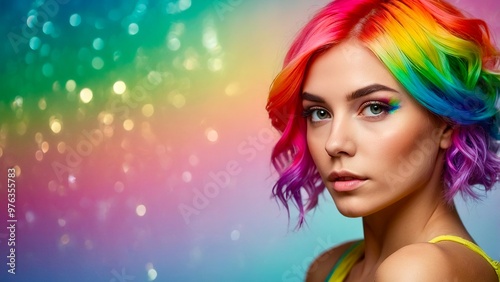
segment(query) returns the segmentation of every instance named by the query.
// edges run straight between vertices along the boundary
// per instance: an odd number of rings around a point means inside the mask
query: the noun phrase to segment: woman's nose
[[[331,128],[330,133],[326,141],[325,148],[328,155],[333,158],[334,157],[348,156],[351,157],[355,155],[356,149],[356,145],[353,137],[351,133],[354,130],[351,124],[348,123],[348,118],[343,118],[342,120],[338,120],[333,122]]]

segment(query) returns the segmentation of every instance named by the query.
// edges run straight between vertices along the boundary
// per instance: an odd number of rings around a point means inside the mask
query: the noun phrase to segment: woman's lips
[[[350,180],[338,180],[333,182],[333,189],[338,192],[343,192],[352,191],[356,189],[362,185],[366,180],[356,179],[352,179]]]
[[[352,191],[358,188],[367,181],[367,178],[362,177],[350,172],[344,171],[336,171],[331,173],[328,177],[328,181],[333,182],[333,189],[338,192],[343,192]]]

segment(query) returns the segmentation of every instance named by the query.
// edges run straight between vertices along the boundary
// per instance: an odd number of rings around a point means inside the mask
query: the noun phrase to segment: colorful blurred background
[[[269,195],[276,176],[269,163],[270,150],[277,137],[271,128],[264,109],[269,85],[279,69],[287,47],[298,30],[325,1],[283,0],[162,0],[158,1],[72,0],[31,1],[2,1],[0,32],[3,39],[0,50],[0,281],[302,281],[307,267],[314,256],[335,244],[361,236],[360,220],[342,218],[327,194],[302,230],[293,232],[297,211],[292,211],[290,225],[286,214]],[[497,215],[500,193],[498,189],[480,204],[457,202],[464,220],[479,244],[495,259],[500,259],[500,220]],[[496,39],[500,41],[500,2],[496,0],[457,0],[451,2],[489,23]],[[15,274],[9,273],[11,230],[7,228],[15,218]],[[14,217],[9,217],[7,188],[9,180],[16,185]],[[14,178],[7,175],[10,167],[17,169]]]

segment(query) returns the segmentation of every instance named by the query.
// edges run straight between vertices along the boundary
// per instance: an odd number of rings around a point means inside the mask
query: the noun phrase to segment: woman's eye
[[[374,102],[376,103],[371,103],[365,106],[362,111],[361,113],[363,116],[370,117],[376,117],[388,112],[388,106],[378,103]]]
[[[310,118],[311,122],[317,122],[325,120],[331,118],[331,117],[330,113],[326,110],[322,109],[318,109],[312,108],[313,109],[308,109],[304,111],[304,117],[306,117]]]
[[[316,109],[318,110],[313,110],[312,117],[313,121],[316,120],[321,120],[328,119],[330,116],[328,112],[324,110],[320,109]]]

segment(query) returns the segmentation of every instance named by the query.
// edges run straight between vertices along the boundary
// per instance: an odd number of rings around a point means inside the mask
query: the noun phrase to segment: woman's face
[[[351,40],[340,44],[320,55],[313,61],[305,79],[302,96],[304,115],[307,119],[307,140],[310,153],[325,185],[331,194],[340,212],[349,217],[365,216],[381,210],[423,189],[441,189],[440,178],[442,167],[442,149],[448,147],[450,142],[444,122],[440,121],[415,102],[373,53],[356,41]]]

